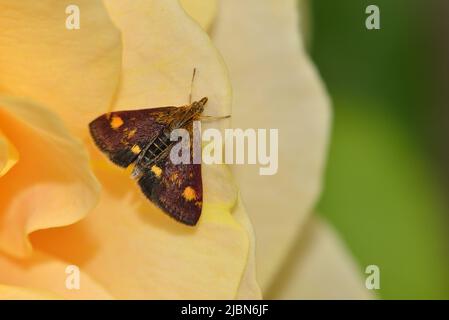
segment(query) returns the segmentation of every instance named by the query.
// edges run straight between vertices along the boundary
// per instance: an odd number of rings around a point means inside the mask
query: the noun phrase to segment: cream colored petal
[[[62,298],[50,292],[45,291],[19,287],[13,286],[8,286],[0,284],[0,300],[57,300]]]
[[[279,129],[279,168],[277,174],[272,176],[259,176],[259,166],[251,165],[237,165],[233,168],[244,202],[254,226],[256,237],[258,275],[262,288],[266,289],[268,284],[286,256],[295,238],[318,196],[321,186],[321,175],[324,163],[329,131],[330,112],[328,99],[316,71],[305,54],[298,31],[296,0],[281,1],[275,0],[225,0],[220,2],[219,16],[212,37],[228,65],[234,89],[233,126],[239,128],[272,128]]]
[[[16,164],[19,159],[19,155],[16,149],[6,136],[3,135],[1,131],[0,132],[0,177],[4,175]]]
[[[273,299],[370,299],[374,297],[374,293],[369,291],[364,285],[365,281],[362,276],[361,271],[352,258],[345,246],[331,227],[324,221],[319,218],[313,217],[304,225],[304,232],[297,239],[295,245],[291,250],[286,262],[273,279],[271,284],[268,288],[266,298]]]
[[[87,123],[108,109],[118,84],[121,62],[121,51],[120,34],[110,21],[101,0],[42,0],[38,1],[30,0],[13,1],[7,0],[0,0],[0,90],[4,93],[30,98],[46,106],[62,117],[68,127],[82,134],[87,133]],[[72,4],[76,4],[80,12],[80,29],[66,29],[66,20],[71,20],[65,9]]]
[[[32,296],[35,294],[45,294],[40,298],[51,299],[59,298],[68,299],[112,299],[112,296],[107,292],[95,281],[81,269],[78,276],[72,264],[55,259],[55,258],[40,252],[34,252],[32,256],[24,260],[16,260],[0,254],[0,284],[19,288],[13,293],[0,285],[0,299],[2,294],[21,295],[31,295],[23,298],[27,299],[39,299],[39,296]],[[79,278],[79,289],[72,287]],[[58,241],[64,240],[60,238]]]
[[[15,256],[23,256],[30,253],[31,247],[27,238],[28,234],[36,230],[70,224],[83,218],[94,206],[98,200],[99,188],[97,181],[90,171],[87,154],[82,144],[71,136],[62,124],[60,119],[44,108],[30,102],[14,98],[0,97],[0,128],[11,140],[20,155],[20,160],[7,174],[0,178],[0,249],[5,251]]]
[[[203,214],[197,227],[193,228],[181,224],[170,218],[145,199],[134,182],[122,170],[108,166],[98,168],[96,172],[104,187],[104,193],[98,206],[88,217],[78,224],[56,230],[47,230],[33,235],[33,243],[38,247],[65,260],[71,259],[90,275],[96,279],[117,298],[130,299],[230,299],[235,297],[246,265],[249,246],[246,231],[232,218],[229,207],[235,202],[235,189],[229,189],[226,193],[217,185],[208,185],[208,181],[227,175],[225,167],[214,167],[204,166],[203,173],[210,178],[205,180]],[[58,243],[55,239],[65,239],[64,243]]]
[[[124,2],[120,0],[104,0],[112,19],[123,34],[123,68],[121,85],[115,105],[115,109],[134,109],[149,107],[173,105],[177,106],[188,103],[193,69],[198,69],[194,83],[192,96],[195,101],[207,95],[209,99],[204,114],[219,115],[229,114],[231,102],[230,86],[224,64],[204,31],[193,21],[189,18],[176,0],[133,0]]]
[[[213,23],[217,13],[218,0],[180,0],[180,2],[185,11],[206,31],[210,29]]]

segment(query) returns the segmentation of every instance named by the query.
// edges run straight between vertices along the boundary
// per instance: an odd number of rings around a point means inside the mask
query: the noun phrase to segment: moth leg
[[[205,121],[215,121],[230,118],[231,116],[232,115],[220,116],[214,116],[200,115],[198,120]]]

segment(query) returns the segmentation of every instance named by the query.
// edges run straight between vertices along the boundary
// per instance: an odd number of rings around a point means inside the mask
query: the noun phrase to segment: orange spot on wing
[[[134,145],[131,149],[131,151],[135,154],[139,154],[141,151],[141,147],[140,149],[139,145]]]
[[[189,186],[185,188],[182,194],[182,195],[187,201],[191,201],[196,199],[197,195],[196,196],[196,191],[191,187]]]
[[[151,170],[155,175],[158,179],[160,177],[162,173],[162,169],[159,167],[155,165],[154,164],[151,168]]]
[[[111,120],[110,123],[112,129],[117,129],[121,126],[122,126],[124,122],[123,121],[119,116],[114,115]]]

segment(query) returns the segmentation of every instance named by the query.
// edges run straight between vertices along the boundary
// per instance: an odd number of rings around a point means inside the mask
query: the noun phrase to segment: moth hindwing
[[[197,119],[204,109],[207,98],[203,98],[199,101],[182,107],[165,107],[113,112],[102,115],[89,124],[90,133],[96,145],[113,163],[125,168],[134,163],[133,173],[144,195],[171,217],[187,225],[195,226],[201,214],[203,197],[201,170],[201,164],[173,164],[169,156],[171,148],[177,141],[170,141],[170,134],[172,130],[182,128],[192,133],[193,121]],[[193,148],[190,148],[190,159],[193,159]]]

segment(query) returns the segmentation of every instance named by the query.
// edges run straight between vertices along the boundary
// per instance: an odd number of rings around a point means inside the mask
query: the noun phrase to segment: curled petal
[[[9,286],[0,284],[0,300],[55,300],[60,299],[60,297],[50,292],[42,290],[37,290],[33,289],[14,286]]]
[[[240,198],[240,196],[233,212],[235,219],[246,229],[249,236],[249,251],[245,270],[241,280],[239,288],[235,299],[245,300],[250,299],[262,299],[262,293],[256,277],[255,240],[254,231],[250,221]]]
[[[40,298],[45,299],[111,299],[112,297],[103,287],[84,272],[82,268],[54,258],[41,252],[35,251],[32,256],[22,260],[18,260],[0,255],[0,299],[2,294],[9,295],[25,295],[23,298],[28,299]],[[16,291],[11,291],[11,287],[15,287]],[[9,289],[3,286],[9,286]],[[34,298],[33,295],[39,295]],[[31,295],[29,298],[26,295]]]
[[[83,221],[73,226],[33,234],[33,242],[37,247],[65,260],[69,259],[82,266],[87,273],[102,283],[107,290],[117,298],[128,299],[231,299],[235,297],[245,269],[247,259],[249,242],[246,232],[232,216],[228,208],[229,199],[235,198],[235,190],[229,189],[230,194],[224,194],[222,190],[208,185],[206,179],[203,213],[197,227],[193,228],[181,224],[170,218],[153,205],[140,193],[135,184],[122,170],[104,165],[100,163],[100,167],[95,170],[104,187],[102,198],[97,208]],[[225,175],[225,166],[206,174],[212,179]],[[54,240],[63,238],[67,241],[62,245]],[[215,199],[209,203],[208,199]]]
[[[192,89],[192,98],[197,101],[206,95],[209,99],[204,113],[210,115],[226,115],[230,113],[231,97],[230,85],[225,66],[207,35],[195,22],[190,19],[177,1],[173,0],[131,0],[126,2],[119,0],[104,0],[112,19],[123,35],[123,69],[121,83],[115,105],[115,109],[134,109],[149,107],[173,105],[178,106],[188,103],[193,69],[198,70]]]
[[[3,135],[2,134],[0,130],[0,177],[6,174],[17,162],[19,158],[19,155],[16,148],[14,146],[9,140],[8,138]]]
[[[3,93],[30,98],[46,106],[63,118],[66,124],[77,133],[83,134],[87,133],[86,124],[100,113],[106,112],[110,105],[118,83],[121,64],[121,51],[120,34],[111,22],[101,0],[43,0],[39,1],[29,0],[14,1],[0,0],[0,86]],[[70,21],[76,12],[66,8],[75,3],[78,7],[80,16],[80,28],[71,30],[66,27],[66,19]]]
[[[35,230],[71,224],[83,218],[96,203],[98,198],[99,188],[97,181],[90,171],[87,154],[82,144],[71,136],[62,124],[60,119],[44,108],[30,102],[13,98],[0,97],[0,129],[9,137],[20,155],[20,160],[7,174],[0,178],[0,249],[16,256],[23,256],[29,253],[31,249],[27,235]]]
[[[267,287],[276,271],[280,267],[319,193],[329,131],[330,114],[328,98],[315,70],[304,52],[298,30],[296,0],[281,1],[275,0],[222,0],[220,4],[219,14],[212,38],[223,55],[228,66],[234,87],[233,126],[239,128],[268,128],[279,129],[279,157],[277,174],[270,176],[260,176],[258,166],[250,165],[236,165],[232,168],[241,191],[242,198],[253,222],[256,236],[258,274],[263,290]]]

